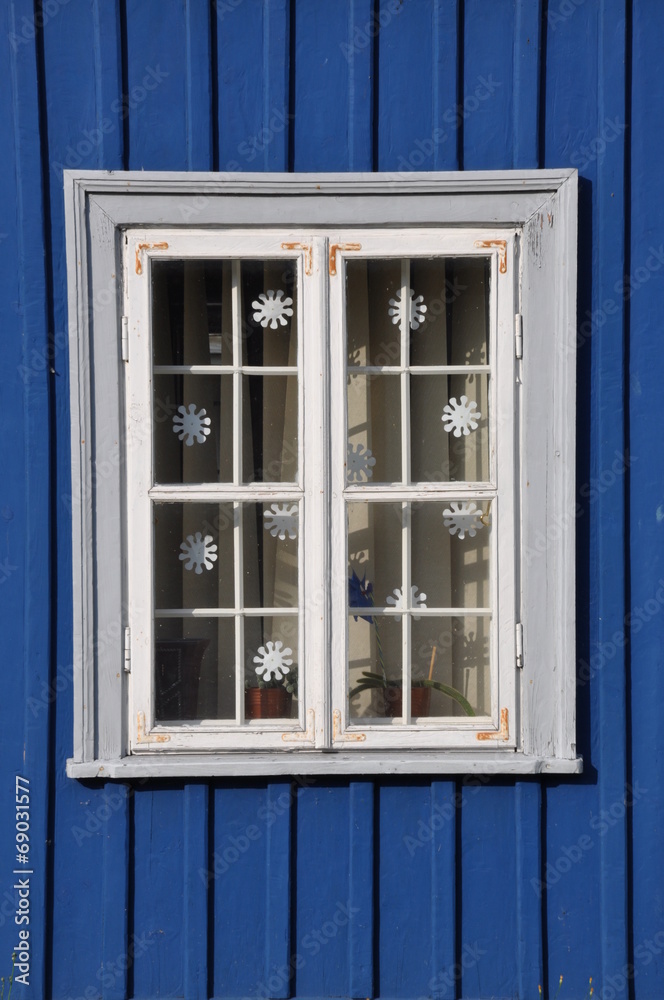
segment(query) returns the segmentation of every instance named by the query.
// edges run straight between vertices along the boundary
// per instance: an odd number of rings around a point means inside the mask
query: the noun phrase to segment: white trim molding
[[[74,655],[74,741],[69,776],[115,778],[279,774],[466,773],[579,773],[583,763],[576,753],[575,546],[575,384],[577,226],[577,173],[571,170],[381,174],[225,174],[64,171],[70,337]],[[490,262],[491,367],[491,472],[485,483],[455,484],[455,494],[494,501],[500,519],[492,537],[493,582],[492,646],[498,667],[491,677],[491,708],[486,716],[404,725],[361,725],[348,714],[345,500],[426,501],[448,496],[436,484],[347,486],[339,477],[345,458],[344,360],[340,351],[346,260],[359,257],[413,257],[481,254]],[[304,385],[321,384],[300,412],[304,478],[289,487],[204,484],[191,488],[153,487],[145,443],[131,441],[127,414],[150,416],[149,277],[152,259],[240,255],[296,259],[301,288],[300,321],[325,333],[308,341],[298,369]],[[252,739],[238,740],[232,724],[156,724],[152,708],[151,643],[141,649],[145,623],[152,621],[148,493],[152,500],[241,501],[286,496],[306,505],[306,540],[300,562],[302,578],[321,592],[326,582],[344,578],[315,609],[300,602],[300,630],[311,665],[304,677],[298,719],[251,729]],[[410,717],[410,684],[404,684],[404,721]],[[401,385],[408,384],[402,345]]]

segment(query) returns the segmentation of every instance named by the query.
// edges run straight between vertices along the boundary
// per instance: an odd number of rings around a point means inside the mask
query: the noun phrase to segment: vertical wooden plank
[[[492,169],[509,169],[514,163],[513,137],[514,133],[512,91],[514,75],[515,41],[515,0],[499,0],[489,5],[477,0],[466,0],[464,28],[464,75],[462,104],[464,163],[464,169],[484,169],[490,163]]]
[[[663,731],[664,676],[661,668],[664,639],[664,565],[662,539],[664,528],[661,470],[664,466],[664,443],[660,434],[652,431],[660,422],[664,362],[657,335],[664,302],[664,205],[661,198],[661,180],[664,170],[664,144],[654,122],[664,100],[664,79],[655,71],[664,40],[664,7],[639,0],[633,4],[633,16],[631,128],[628,134],[631,144],[631,236],[629,262],[619,296],[629,303],[629,382],[630,386],[629,443],[631,460],[629,482],[631,564],[629,618],[631,649],[631,771],[626,800],[632,831],[633,953],[629,959],[635,965],[634,994],[637,1000],[655,1000],[664,978],[664,953],[660,946],[664,924],[664,861],[661,850],[661,831],[664,824]]]
[[[129,799],[132,791],[128,786],[106,782],[105,788],[106,808],[104,815],[108,814],[103,835],[102,878],[102,983],[104,1000],[124,1000],[127,996],[127,973],[129,962],[129,944],[127,930],[127,918],[129,907],[129,873],[130,867],[129,844]]]
[[[205,1000],[208,996],[208,881],[199,874],[206,871],[208,866],[208,810],[209,790],[205,784],[191,783],[184,788],[184,848],[185,870],[184,895],[184,976],[185,1000]]]
[[[210,961],[212,965],[212,995],[216,997],[270,996],[272,990],[283,989],[283,979],[290,980],[289,970],[272,969],[266,982],[265,967],[266,959],[268,883],[270,875],[267,868],[268,833],[280,820],[290,801],[272,800],[269,805],[266,787],[230,785],[214,788],[209,868],[202,876],[209,886],[213,919]]]
[[[56,522],[55,550],[57,577],[56,653],[58,666],[55,706],[55,759],[53,773],[61,776],[72,745],[71,496],[69,438],[69,385],[67,352],[68,338],[62,169],[81,167],[118,169],[122,167],[122,142],[120,46],[119,16],[116,6],[94,2],[87,5],[61,5],[44,11],[43,43],[47,133],[43,139],[50,219],[44,235],[51,296],[52,348],[49,359],[52,370],[52,409],[58,441],[54,457],[53,503]],[[80,995],[88,987],[119,998],[125,995],[128,944],[126,895],[128,802],[126,795],[112,784],[87,786],[68,780],[56,780],[52,838],[54,854],[51,951],[53,955],[52,996]],[[90,895],[102,900],[96,916],[79,903]],[[121,634],[121,622],[114,621],[116,638]]]
[[[609,488],[591,491],[589,483],[600,482],[624,451],[624,335],[622,305],[614,289],[621,284],[624,258],[625,4],[619,0],[605,0],[594,8],[579,8],[566,16],[549,8],[546,95],[546,162],[578,167],[580,175],[580,230],[578,387],[580,442],[578,480],[585,505],[576,522],[581,571],[578,587],[580,672],[578,692],[578,734],[587,767],[597,767],[597,785],[573,788],[565,784],[547,791],[547,855],[544,879],[548,884],[547,905],[550,989],[564,970],[569,990],[584,991],[593,968],[598,992],[628,965],[627,890],[627,833],[625,816],[626,754],[625,675],[624,647],[613,640],[625,631],[625,477],[612,475]],[[601,819],[612,812],[623,812],[618,821],[607,824]],[[614,996],[627,997],[630,985],[625,980]],[[585,937],[586,944],[581,955],[574,943]],[[599,926],[599,935],[586,933],[589,926]]]
[[[294,41],[295,45],[293,142],[294,155],[293,168],[300,171],[371,170],[371,90],[372,56],[376,28],[371,0],[350,0],[324,5],[306,0],[295,5]]]
[[[210,26],[207,4],[193,0],[171,5],[165,18],[163,5],[156,0],[127,0],[127,44],[128,92],[123,98],[123,114],[128,120],[130,168],[168,170],[209,169],[211,165],[211,111]]]
[[[270,978],[273,969],[289,968],[290,959],[291,820],[293,797],[293,787],[288,780],[269,782],[267,789],[267,805],[268,813],[275,816],[275,821],[266,828],[266,924],[265,975],[266,981]],[[280,985],[270,995],[276,999],[290,997],[290,977],[282,976]]]
[[[430,996],[429,982],[441,973],[432,967],[432,914],[431,789],[428,784],[402,784],[383,784],[379,785],[378,898],[378,914],[379,982],[375,981],[377,995],[393,997]]]
[[[518,169],[538,168],[539,164],[539,120],[541,53],[540,48],[541,34],[542,0],[516,0],[513,69],[513,166]]]
[[[534,887],[541,875],[542,862],[541,851],[541,819],[542,797],[540,784],[536,781],[529,782],[519,781],[515,787],[515,820],[514,835],[516,847],[516,880],[517,952],[518,986],[520,995],[536,997],[538,988],[544,981],[543,968],[543,936],[541,899]]]
[[[430,816],[432,877],[431,882],[431,975],[428,994],[439,1000],[454,1000],[457,994],[455,972],[457,939],[456,934],[456,871],[457,867],[456,848],[456,829],[457,815],[464,802],[464,792],[456,791],[454,782],[444,781],[434,781],[431,785],[431,812]]]
[[[43,249],[45,211],[40,144],[42,140],[38,90],[38,51],[34,37],[33,3],[17,0],[0,11],[1,42],[0,79],[3,96],[0,123],[6,165],[2,170],[5,210],[1,226],[0,314],[6,351],[1,408],[5,439],[0,447],[6,491],[1,510],[2,538],[0,553],[3,570],[3,643],[7,689],[2,708],[2,758],[5,764],[0,801],[5,809],[1,845],[3,910],[2,932],[4,976],[10,975],[12,953],[19,941],[19,927],[14,922],[21,881],[30,891],[29,962],[16,970],[16,988],[29,1000],[45,995],[49,988],[46,964],[49,925],[47,905],[51,859],[48,844],[50,750],[48,709],[35,715],[29,706],[37,706],[50,683],[52,590],[51,583],[50,449],[47,294]],[[21,864],[17,847],[15,775],[30,781],[29,864]]]
[[[460,170],[457,139],[457,89],[459,74],[460,50],[460,0],[434,0],[431,41],[433,50],[432,113],[433,137],[441,141],[434,141],[433,168],[437,170]],[[435,132],[436,128],[441,129],[445,138]],[[455,128],[450,129],[451,122]]]
[[[347,993],[351,998],[364,998],[374,996],[373,969],[373,949],[375,922],[374,909],[374,784],[370,781],[352,781],[349,787],[349,907],[350,911],[348,969],[349,983]]]
[[[515,850],[513,843],[515,827],[515,802],[514,787],[507,785],[487,785],[474,796],[468,796],[461,815],[461,923],[457,948],[462,968],[462,996],[512,996],[517,992],[517,974],[514,958],[517,954],[517,918],[514,900],[517,875]]]
[[[388,0],[382,0],[380,7],[382,20],[378,43],[378,169],[395,171],[432,170],[439,163],[447,163],[455,154],[457,114],[456,101],[456,58],[448,62],[451,43],[457,36],[455,19],[456,5],[433,3],[397,4]],[[454,24],[453,34],[447,38],[442,38],[442,33]],[[439,72],[444,60],[447,72]]]
[[[130,997],[184,996],[185,921],[182,916],[185,909],[184,872],[186,866],[184,854],[185,833],[184,816],[185,796],[182,787],[145,787],[134,795],[133,867],[134,901],[134,933],[141,946],[140,956],[133,961],[130,977]]]
[[[289,60],[290,6],[288,0],[245,0],[241,5],[216,4],[219,163],[221,170],[287,170],[290,128],[289,105],[289,82],[291,69]]]
[[[185,87],[187,154],[187,170],[212,170],[212,92],[210,12],[207,4],[196,0],[185,0]]]

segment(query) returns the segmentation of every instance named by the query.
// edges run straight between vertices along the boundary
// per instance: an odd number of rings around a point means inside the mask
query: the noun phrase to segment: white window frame
[[[574,483],[577,171],[547,171],[368,175],[273,175],[65,172],[70,324],[74,594],[74,748],[67,772],[73,777],[111,777],[302,773],[494,773],[580,772],[575,740]],[[323,382],[317,418],[305,421],[300,446],[313,478],[324,485],[318,497],[308,494],[301,589],[318,574],[333,581],[328,600],[303,606],[307,646],[302,704],[298,721],[260,726],[250,747],[227,727],[180,726],[165,732],[145,714],[149,648],[138,671],[136,621],[130,598],[142,573],[132,548],[139,537],[127,483],[140,481],[145,465],[124,431],[127,407],[146,406],[140,386],[151,356],[131,346],[150,318],[126,309],[151,258],[187,243],[198,258],[220,241],[240,247],[264,238],[270,258],[277,243],[297,244],[301,281],[311,269],[307,320],[335,330],[342,324],[344,260],[350,255],[383,256],[392,240],[394,256],[442,255],[463,244],[492,259],[492,308],[501,377],[513,373],[514,407],[504,386],[492,419],[501,431],[494,466],[500,478],[500,516],[514,525],[515,541],[505,529],[494,532],[499,571],[494,629],[500,649],[490,718],[397,726],[362,726],[348,719],[344,677],[347,606],[343,504],[350,493],[342,479],[345,431],[325,438],[325,426],[346,428],[340,411],[346,370],[338,337],[328,356],[324,337],[308,342],[302,358],[304,380]],[[402,497],[376,485],[369,491],[393,500],[436,496],[435,485],[420,484]],[[334,545],[313,550],[312,539],[325,538],[330,497]],[[147,505],[138,503],[144,528]]]

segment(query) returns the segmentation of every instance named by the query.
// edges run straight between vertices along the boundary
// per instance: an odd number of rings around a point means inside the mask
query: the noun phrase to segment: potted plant
[[[297,667],[292,667],[292,650],[288,647],[284,647],[282,641],[278,640],[260,647],[253,661],[256,665],[253,669],[254,677],[250,677],[245,687],[245,720],[290,718],[293,695],[297,698]]]
[[[359,682],[349,693],[350,699],[366,690],[382,690],[384,698],[384,714],[391,717],[400,717],[403,713],[403,680],[388,679],[384,659],[378,623],[374,615],[358,615],[364,620],[373,625],[377,648],[380,672],[363,671]],[[456,689],[433,678],[436,650],[434,644],[427,677],[421,677],[411,674],[411,717],[427,717],[430,713],[430,705],[431,691],[435,689],[458,703],[467,716],[474,716],[475,712],[463,694]],[[354,570],[349,580],[349,603],[351,607],[375,607],[372,584],[363,577],[361,581]]]

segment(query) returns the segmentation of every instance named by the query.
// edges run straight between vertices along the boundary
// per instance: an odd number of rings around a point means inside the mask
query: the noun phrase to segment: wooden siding
[[[656,0],[215,0],[8,0],[0,5],[0,326],[2,342],[0,465],[0,571],[3,648],[0,805],[0,975],[8,975],[14,946],[14,774],[26,775],[31,785],[31,985],[14,984],[14,995],[27,998],[231,997],[538,998],[538,983],[553,998],[562,974],[561,1000],[586,997],[589,977],[602,1000],[661,1000],[664,985],[664,904],[662,734],[664,619],[664,527],[661,322],[664,207],[661,199],[664,7]],[[578,167],[580,172],[578,411],[578,746],[587,763],[583,777],[485,781],[402,779],[107,784],[68,780],[64,768],[72,747],[70,495],[66,286],[61,167],[140,169],[362,170]]]

